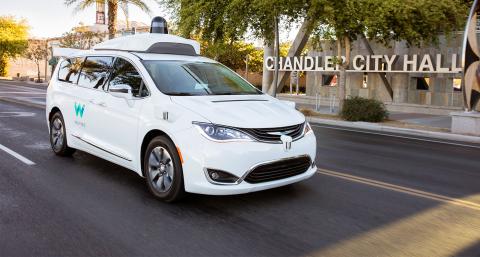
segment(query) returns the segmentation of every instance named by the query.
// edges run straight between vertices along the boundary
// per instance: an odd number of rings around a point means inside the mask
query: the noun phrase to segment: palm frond
[[[87,8],[95,4],[96,4],[97,0],[64,0],[64,4],[68,6],[69,6],[76,4],[77,5],[74,10],[74,12],[78,12]]]
[[[149,14],[151,13],[151,9],[149,7],[145,2],[146,1],[140,0],[120,0],[129,3],[138,7],[143,11]]]

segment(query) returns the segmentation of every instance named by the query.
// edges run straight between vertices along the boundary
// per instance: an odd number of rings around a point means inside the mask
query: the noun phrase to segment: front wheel
[[[185,195],[183,177],[183,172],[180,157],[174,144],[167,138],[163,136],[156,136],[149,144],[144,155],[144,169],[146,177],[146,181],[149,189],[154,196],[166,202],[172,202],[180,199]]]
[[[55,154],[61,156],[71,156],[75,151],[75,149],[68,147],[67,143],[66,130],[64,120],[62,115],[59,111],[52,116],[50,123],[50,139],[51,147]]]

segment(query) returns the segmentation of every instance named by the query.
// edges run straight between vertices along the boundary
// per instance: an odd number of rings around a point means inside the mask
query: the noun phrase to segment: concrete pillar
[[[272,83],[273,79],[273,72],[268,70],[266,67],[266,62],[264,61],[263,67],[262,86],[262,92],[267,93]],[[266,58],[274,55],[273,46],[272,44],[265,44],[264,47],[264,60],[266,60]]]
[[[393,92],[393,103],[408,103],[408,97],[409,77],[408,73],[396,73],[392,75],[391,81]],[[402,70],[403,59],[404,55],[408,54],[408,49],[406,44],[403,40],[402,42],[394,42],[394,54],[398,56],[398,58],[394,65],[395,70]]]

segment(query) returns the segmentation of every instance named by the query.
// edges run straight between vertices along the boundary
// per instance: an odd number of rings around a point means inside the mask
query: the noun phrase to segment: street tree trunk
[[[115,36],[116,32],[117,18],[118,4],[118,0],[108,0],[108,29],[109,39],[113,39]]]
[[[338,97],[339,101],[339,112],[341,112],[343,108],[344,101],[346,98],[346,71],[348,68],[350,63],[351,47],[350,38],[346,36],[342,39],[337,39],[337,55],[339,71],[338,87],[337,92]],[[345,48],[345,62],[342,62],[342,41]]]
[[[262,86],[262,92],[267,93],[268,93],[269,89],[272,84],[273,76],[273,72],[268,70],[265,65],[266,63],[265,61],[267,57],[269,57],[273,56],[273,45],[268,43],[265,43],[264,46],[264,62],[263,67]]]
[[[37,80],[39,83],[40,79],[40,67],[39,62],[41,61],[37,61],[36,63],[37,67]]]

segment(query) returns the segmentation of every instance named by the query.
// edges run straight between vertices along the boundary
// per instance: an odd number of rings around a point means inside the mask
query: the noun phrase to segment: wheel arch
[[[140,166],[141,172],[144,177],[146,176],[144,169],[143,170],[144,164],[144,156],[146,149],[148,145],[152,139],[158,136],[164,136],[168,138],[169,140],[175,144],[173,140],[168,134],[161,130],[157,129],[153,129],[148,132],[147,132],[143,138],[140,150]]]
[[[48,121],[50,122],[52,118],[55,113],[59,112],[61,113],[60,109],[58,107],[54,106],[55,107],[52,107],[49,113],[48,117]]]

